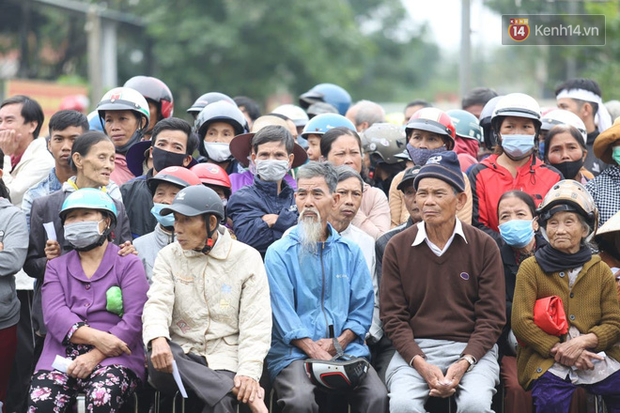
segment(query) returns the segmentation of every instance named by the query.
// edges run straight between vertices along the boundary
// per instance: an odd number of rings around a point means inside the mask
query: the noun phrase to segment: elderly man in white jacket
[[[11,201],[15,206],[20,207],[24,193],[48,176],[54,165],[54,159],[48,150],[46,140],[38,138],[44,119],[44,115],[40,105],[34,100],[22,95],[18,95],[9,98],[0,103],[0,148],[5,156],[5,169],[4,181],[10,191]]]
[[[264,400],[264,392],[259,383],[265,357],[270,347],[272,320],[268,281],[260,254],[252,248],[233,239],[219,223],[224,217],[224,209],[218,194],[201,184],[182,189],[176,196],[171,206],[162,210],[162,215],[174,213],[175,242],[163,248],[159,253],[154,264],[152,283],[143,312],[143,340],[149,351],[149,373],[151,384],[164,393],[174,393],[177,388],[172,376],[174,359],[179,370],[184,386],[189,388],[203,406],[202,413],[233,412],[237,401],[247,403],[253,412],[267,412]]]

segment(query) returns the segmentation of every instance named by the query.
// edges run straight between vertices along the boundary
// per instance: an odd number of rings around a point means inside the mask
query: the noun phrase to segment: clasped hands
[[[429,363],[421,357],[414,357],[413,366],[419,374],[423,377],[430,389],[429,395],[435,397],[446,398],[452,396],[455,392],[463,376],[469,367],[469,363],[465,360],[461,359],[450,365],[445,375],[442,372],[440,368]]]

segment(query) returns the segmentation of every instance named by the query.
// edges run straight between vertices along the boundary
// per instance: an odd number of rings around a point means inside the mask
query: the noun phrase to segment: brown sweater
[[[425,338],[456,341],[468,343],[462,354],[470,354],[479,360],[491,349],[499,337],[505,322],[505,293],[503,268],[498,247],[492,237],[463,222],[463,229],[467,242],[457,234],[448,249],[441,257],[437,257],[424,242],[415,247],[411,246],[419,230],[415,225],[392,238],[386,247],[383,263],[380,293],[380,311],[384,330],[392,341],[395,348],[407,362],[417,355],[425,355],[413,338]]]
[[[568,287],[569,279],[567,272],[544,273],[538,264],[535,257],[528,258],[521,264],[516,280],[515,292],[512,309],[512,328],[517,338],[524,343],[526,347],[518,346],[517,358],[518,379],[523,388],[527,389],[533,381],[546,372],[554,363],[554,359],[549,353],[552,347],[560,341],[558,337],[550,335],[541,330],[533,321],[533,308],[537,299],[555,295],[561,297],[569,325],[575,326],[582,334],[593,333],[598,337],[598,345],[592,352],[605,351],[608,356],[620,361],[620,347],[614,345],[620,338],[620,310],[616,293],[616,284],[610,268],[595,254],[590,261],[583,266],[570,292]]]

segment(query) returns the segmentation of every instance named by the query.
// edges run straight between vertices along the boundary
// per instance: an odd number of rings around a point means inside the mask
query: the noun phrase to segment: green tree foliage
[[[432,73],[438,60],[437,47],[423,40],[424,30],[407,27],[407,14],[398,0],[336,0],[271,0],[267,2],[253,2],[245,0],[180,0],[173,6],[154,0],[141,0],[138,6],[148,25],[147,34],[153,38],[154,73],[165,79],[174,90],[193,97],[208,91],[220,91],[233,95],[244,94],[261,100],[275,92],[287,91],[296,96],[319,82],[332,82],[347,88],[355,99],[364,98],[379,100],[387,100],[402,97],[406,92],[421,88]]]

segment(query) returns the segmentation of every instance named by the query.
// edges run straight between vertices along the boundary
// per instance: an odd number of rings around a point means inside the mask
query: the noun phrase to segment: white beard
[[[298,233],[303,251],[314,254],[317,254],[318,244],[320,240],[323,232],[323,227],[320,215],[317,210],[307,208],[301,211],[298,221],[298,225],[300,229]],[[304,213],[309,211],[315,212],[316,216],[308,216],[304,217]]]

